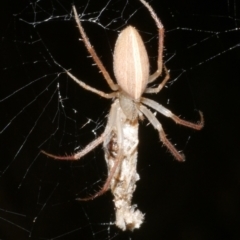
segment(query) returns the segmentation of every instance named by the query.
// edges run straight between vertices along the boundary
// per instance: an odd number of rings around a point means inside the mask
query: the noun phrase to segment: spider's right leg
[[[41,152],[46,155],[57,160],[78,160],[85,155],[91,151],[104,141],[104,140],[106,136],[106,132],[104,132],[103,134],[96,139],[94,140],[90,143],[82,150],[78,151],[78,152],[71,155],[63,156],[55,155],[47,152],[43,150]]]

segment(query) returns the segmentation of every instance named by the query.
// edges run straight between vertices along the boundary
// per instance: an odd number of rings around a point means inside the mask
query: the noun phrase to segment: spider
[[[161,124],[147,106],[170,118],[178,124],[197,130],[201,130],[204,124],[202,111],[200,113],[200,123],[194,123],[181,119],[159,103],[147,98],[141,96],[145,93],[159,93],[170,78],[167,68],[163,63],[164,33],[164,27],[151,6],[144,0],[139,0],[148,10],[156,24],[158,31],[158,47],[157,70],[151,74],[149,72],[150,67],[147,52],[142,39],[137,30],[133,26],[128,26],[120,32],[115,45],[113,60],[114,75],[117,83],[115,83],[104,66],[90,42],[80,21],[75,6],[73,6],[73,14],[85,46],[113,92],[106,93],[96,89],[86,84],[77,78],[69,71],[65,70],[66,74],[79,85],[86,90],[99,95],[105,98],[114,99],[108,118],[107,126],[102,134],[90,143],[83,149],[69,156],[58,156],[42,151],[46,155],[55,159],[64,160],[78,160],[103,142],[105,154],[105,158],[108,168],[108,177],[101,190],[89,197],[78,199],[83,201],[91,200],[103,194],[110,188],[114,196],[116,212],[116,224],[121,230],[139,228],[145,216],[140,211],[135,209],[136,205],[131,206],[131,201],[132,195],[136,187],[135,183],[139,180],[139,176],[136,171],[138,136],[138,120],[146,117],[153,126],[158,132],[161,141],[178,161],[184,161],[185,157],[175,147],[167,138]],[[157,87],[148,87],[149,84],[155,81],[160,75],[164,72],[164,77]]]

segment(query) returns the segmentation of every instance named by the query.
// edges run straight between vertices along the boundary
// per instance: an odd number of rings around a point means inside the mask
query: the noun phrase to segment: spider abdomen
[[[135,28],[131,26],[128,26],[120,33],[117,40],[115,45],[114,56],[114,72],[117,82],[122,90],[126,92],[129,96],[135,100],[139,100],[146,87],[148,82],[149,74],[149,61],[146,49],[143,42],[141,37]]]

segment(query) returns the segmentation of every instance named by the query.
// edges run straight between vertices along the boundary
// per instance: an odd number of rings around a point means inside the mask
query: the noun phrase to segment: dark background
[[[166,29],[164,59],[171,74],[172,81],[158,95],[148,96],[159,102],[184,119],[195,122],[199,120],[198,109],[204,113],[205,123],[204,129],[199,132],[179,126],[159,114],[157,115],[170,139],[186,156],[186,163],[178,163],[160,142],[157,133],[145,120],[140,124],[138,170],[141,178],[137,185],[133,200],[145,215],[145,220],[140,229],[133,232],[122,232],[109,223],[115,220],[111,192],[91,202],[77,202],[74,198],[94,193],[103,184],[107,174],[101,146],[96,149],[79,162],[64,162],[54,161],[39,153],[43,149],[59,154],[71,153],[78,146],[83,147],[103,131],[111,102],[80,88],[63,74],[56,61],[88,84],[109,93],[109,88],[96,67],[92,67],[92,62],[82,43],[78,41],[79,33],[73,20],[69,17],[72,1],[41,1],[37,3],[30,1],[9,1],[1,10],[1,34],[0,121],[1,126],[0,139],[0,238],[4,240],[21,239],[118,239],[209,240],[235,240],[240,239],[240,202],[239,189],[240,185],[239,138],[239,67],[240,53],[239,44],[240,30],[236,29],[239,25],[239,5],[237,1],[160,1],[154,0],[151,4],[162,21]],[[157,45],[157,32],[153,20],[137,0],[129,1],[126,10],[121,12],[127,2],[113,0],[101,16],[100,21],[105,27],[89,22],[82,23],[98,54],[112,77],[112,54],[118,31],[127,23],[135,26],[140,31],[149,53],[152,72],[156,67]],[[86,13],[98,12],[106,5],[106,1],[91,0]],[[81,14],[85,5],[85,1],[76,1],[75,4]],[[84,15],[83,19],[89,19],[99,14]],[[90,119],[95,121],[80,129]],[[60,92],[64,109],[60,103],[58,92]],[[34,22],[40,24],[32,25],[23,21]],[[106,26],[113,19],[118,21]],[[128,17],[137,10],[133,17]],[[14,92],[23,87],[22,91]],[[9,123],[9,127],[3,130]]]

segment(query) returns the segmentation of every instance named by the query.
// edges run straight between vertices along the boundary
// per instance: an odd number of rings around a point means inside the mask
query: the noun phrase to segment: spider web
[[[169,137],[179,150],[183,150],[187,158],[187,162],[183,164],[176,163],[166,149],[162,148],[155,130],[144,121],[140,128],[139,161],[138,168],[140,179],[133,200],[146,215],[146,221],[140,229],[133,232],[122,232],[114,226],[114,210],[111,193],[107,193],[94,201],[80,202],[74,199],[92,194],[100,188],[106,178],[107,172],[101,146],[77,162],[64,162],[51,160],[39,152],[43,149],[59,155],[69,154],[82,148],[103,131],[111,102],[82,89],[67,77],[60,66],[70,70],[73,74],[90,85],[109,93],[109,88],[93,63],[82,42],[79,42],[79,33],[71,14],[71,4],[75,4],[89,38],[112,77],[112,56],[115,42],[119,31],[129,24],[135,26],[139,31],[146,45],[150,59],[152,72],[156,68],[157,48],[157,33],[155,25],[145,8],[136,0],[81,1],[33,0],[7,2],[2,8],[1,37],[0,116],[0,238],[4,240],[15,239],[218,239],[239,239],[235,207],[229,210],[220,200],[219,206],[225,206],[215,211],[211,209],[203,191],[196,191],[203,186],[199,182],[211,155],[206,150],[209,146],[204,139],[204,134],[180,127],[161,116],[157,116]],[[171,73],[171,80],[160,94],[149,97],[163,104],[176,114],[190,121],[198,121],[198,109],[202,109],[207,120],[206,130],[221,117],[219,97],[238,89],[235,84],[240,45],[239,6],[237,0],[210,1],[155,1],[149,2],[165,25],[165,42],[164,61]],[[214,221],[223,208],[224,216],[232,223],[231,227],[220,218],[212,228],[210,221]],[[215,186],[215,181],[210,180],[210,175],[215,176],[210,171],[205,176],[207,185]],[[200,204],[198,200],[207,201],[207,210]],[[224,126],[220,123],[215,125],[215,133]],[[212,169],[219,158],[214,154]],[[216,118],[211,119],[213,107],[216,112]],[[230,103],[235,103],[234,98],[228,95]],[[226,88],[226,79],[231,87],[231,91]],[[233,114],[234,105],[227,110]]]

